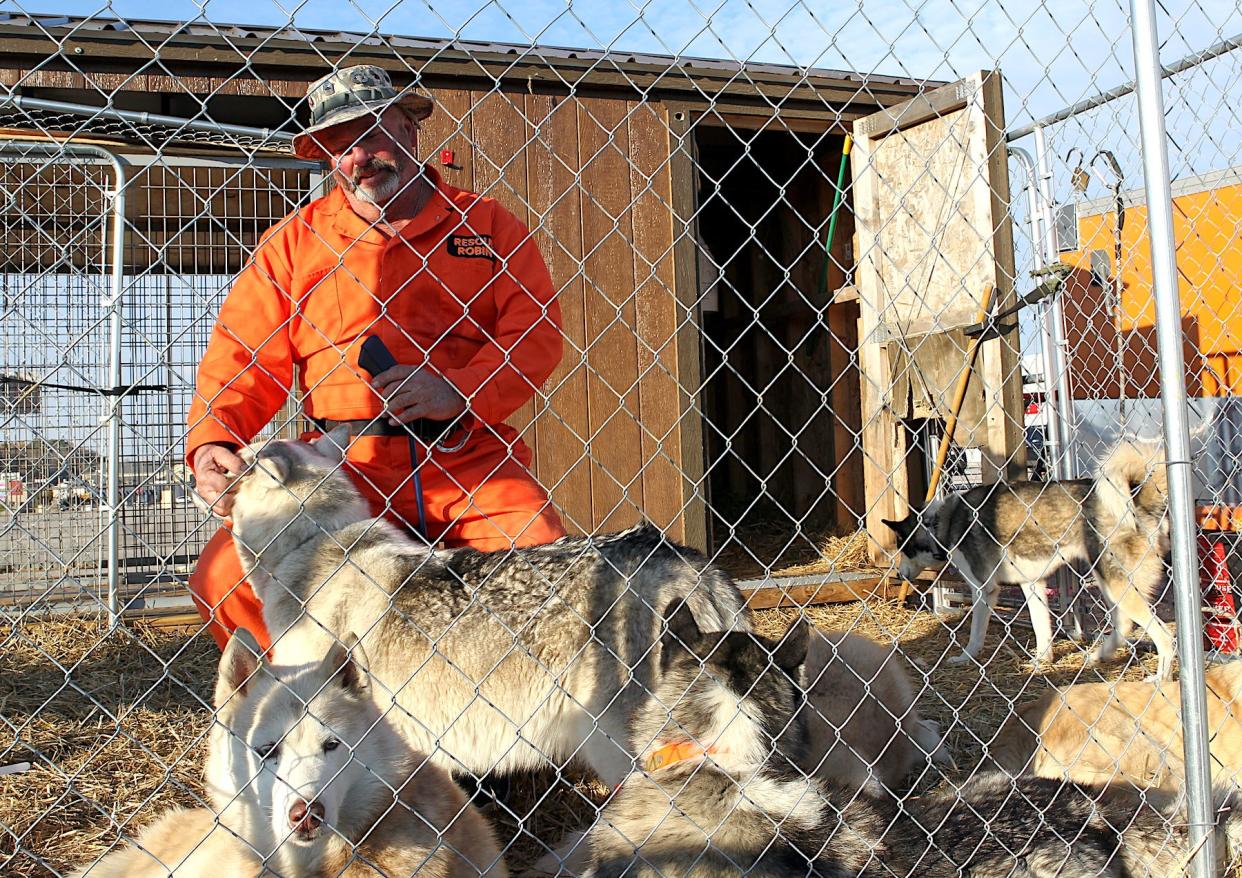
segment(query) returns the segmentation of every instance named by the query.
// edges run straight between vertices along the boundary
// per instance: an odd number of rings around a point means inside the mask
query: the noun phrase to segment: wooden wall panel
[[[592,466],[584,446],[589,435],[588,398],[589,353],[586,347],[585,288],[581,267],[583,254],[580,191],[578,186],[579,152],[576,101],[548,96],[528,96],[528,116],[535,133],[527,154],[528,190],[536,238],[558,288],[565,342],[561,363],[545,384],[543,397],[536,414],[535,474],[549,491],[569,531],[588,532],[595,528],[592,500]]]
[[[681,442],[680,378],[677,345],[679,313],[674,274],[668,111],[658,105],[630,103],[628,126],[630,173],[633,206],[631,214],[636,288],[637,343],[644,516],[679,542],[685,540],[682,482],[679,463]]]
[[[483,196],[494,198],[529,228],[530,223],[526,148],[531,136],[523,95],[506,95],[492,92],[481,95],[475,93],[471,127],[473,143],[472,159],[474,190]],[[535,398],[533,397],[507,420],[527,444],[533,446],[537,444],[534,424]]]
[[[634,524],[643,510],[640,418],[637,345],[635,336],[634,267],[628,214],[631,204],[628,137],[625,104],[599,99],[583,99],[578,105],[586,295],[590,452],[594,469],[592,488],[593,517],[602,530],[615,530]]]

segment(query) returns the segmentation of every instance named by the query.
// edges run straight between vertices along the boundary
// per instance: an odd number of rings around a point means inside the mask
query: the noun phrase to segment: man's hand
[[[213,514],[223,518],[228,516],[233,506],[233,497],[228,491],[232,484],[233,477],[243,472],[245,464],[241,458],[227,446],[216,444],[207,444],[197,448],[193,456],[192,467],[195,477],[197,492],[210,507]]]
[[[419,418],[445,421],[453,419],[466,410],[466,401],[448,381],[428,369],[397,365],[372,378],[372,385],[385,401],[389,424],[408,423]]]

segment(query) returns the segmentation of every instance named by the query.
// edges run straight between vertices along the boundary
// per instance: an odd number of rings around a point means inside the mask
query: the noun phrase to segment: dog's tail
[[[1167,503],[1167,473],[1154,448],[1123,441],[1116,446],[1102,462],[1097,477],[1097,495],[1119,527],[1134,530],[1140,529],[1137,517],[1140,513],[1147,518],[1163,516]]]

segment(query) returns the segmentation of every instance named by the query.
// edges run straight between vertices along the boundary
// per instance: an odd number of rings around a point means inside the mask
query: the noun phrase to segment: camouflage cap
[[[433,104],[431,100],[408,89],[399,91],[395,88],[387,71],[377,66],[359,65],[335,70],[311,84],[305,97],[310,109],[310,121],[308,127],[293,139],[294,151],[299,157],[309,159],[322,159],[326,157],[313,136],[316,132],[369,115],[376,115],[394,103],[402,107],[416,121],[426,118],[432,113]]]

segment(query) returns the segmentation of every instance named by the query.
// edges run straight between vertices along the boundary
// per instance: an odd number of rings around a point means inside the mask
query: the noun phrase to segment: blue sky
[[[295,24],[302,27],[521,42],[754,60],[944,79],[999,65],[1011,85],[1008,114],[1013,125],[1131,78],[1128,2],[1053,0],[1038,4],[1022,0],[868,0],[856,6],[838,2],[774,0],[621,0],[581,2],[570,0],[471,0],[461,3],[388,2],[384,0],[161,0],[114,0],[0,0],[0,9],[222,23]],[[1242,13],[1229,0],[1172,0],[1162,5],[1161,24],[1165,58],[1170,60],[1242,30]]]

